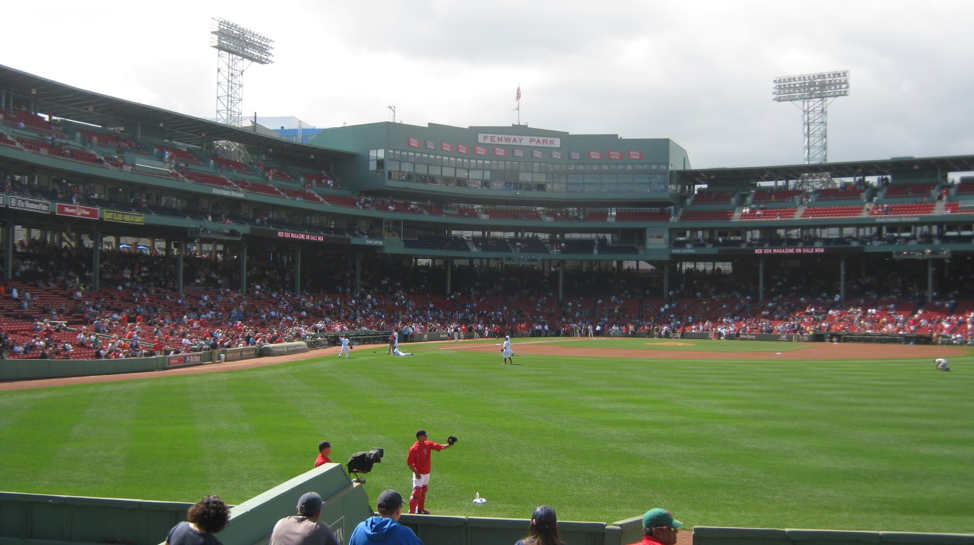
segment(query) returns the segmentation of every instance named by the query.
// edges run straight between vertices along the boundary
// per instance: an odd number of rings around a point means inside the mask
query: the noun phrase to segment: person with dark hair
[[[674,519],[671,513],[665,509],[661,508],[653,508],[645,513],[642,518],[643,528],[643,539],[639,542],[630,545],[675,545],[677,541],[677,531],[682,527],[683,523]]]
[[[402,513],[403,498],[397,491],[389,489],[382,492],[377,499],[377,506],[378,516],[373,516],[358,524],[349,538],[348,545],[371,545],[378,543],[385,545],[422,545],[422,543],[411,529],[398,523]]]
[[[326,463],[331,463],[330,456],[332,446],[329,441],[321,441],[319,444],[319,455],[316,460],[314,466],[316,468]]]
[[[296,507],[297,514],[280,519],[274,527],[268,545],[339,545],[330,527],[319,520],[324,504],[320,495],[314,492],[308,492],[301,496]]]
[[[169,545],[223,545],[214,535],[224,529],[229,522],[230,514],[229,508],[219,496],[213,495],[207,495],[187,510],[187,521],[181,522],[171,529],[167,536],[165,543]]]
[[[428,436],[425,430],[421,429],[416,432],[417,442],[408,450],[407,465],[413,473],[412,484],[412,491],[409,501],[410,514],[431,514],[425,508],[425,502],[431,470],[431,453],[449,448],[451,444],[444,445],[427,440]]]
[[[564,545],[558,534],[557,518],[554,509],[545,505],[536,508],[533,513],[529,528],[529,535],[519,541],[514,545]]]

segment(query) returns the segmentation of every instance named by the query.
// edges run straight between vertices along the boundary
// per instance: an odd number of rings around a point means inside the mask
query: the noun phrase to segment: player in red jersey
[[[425,508],[425,503],[431,468],[431,452],[443,450],[449,448],[450,444],[441,444],[427,440],[428,436],[425,430],[420,429],[416,433],[417,441],[409,450],[407,458],[407,466],[412,470],[412,491],[409,501],[410,513],[417,514],[430,514]]]

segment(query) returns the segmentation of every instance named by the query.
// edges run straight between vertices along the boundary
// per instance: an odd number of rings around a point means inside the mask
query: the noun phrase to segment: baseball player
[[[425,430],[421,429],[416,432],[417,441],[409,450],[407,458],[407,465],[412,472],[412,493],[409,501],[410,513],[417,514],[431,514],[425,508],[425,502],[431,470],[431,452],[434,450],[438,451],[450,448],[450,444],[441,444],[426,440],[428,436]]]
[[[503,364],[507,364],[509,360],[512,366],[513,364],[513,357],[514,353],[511,347],[510,338],[509,336],[505,336],[505,341],[502,348],[502,354],[504,358]]]
[[[338,338],[341,344],[341,350],[338,356],[340,359],[342,356],[343,353],[346,359],[350,358],[349,357],[350,349],[350,342],[346,335],[342,335]]]

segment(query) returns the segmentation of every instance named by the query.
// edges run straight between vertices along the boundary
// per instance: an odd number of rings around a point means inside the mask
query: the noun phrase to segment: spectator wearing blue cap
[[[645,513],[642,518],[643,528],[643,539],[639,542],[630,545],[675,545],[677,541],[677,534],[683,523],[674,519],[670,512],[662,508],[653,508]]]
[[[411,529],[398,523],[402,514],[403,498],[397,491],[391,489],[381,492],[377,499],[377,506],[378,516],[373,516],[358,524],[349,538],[348,545],[372,545],[376,544],[389,545],[422,545],[422,543]]]
[[[529,535],[519,541],[514,545],[564,545],[558,534],[557,518],[554,509],[545,505],[536,508],[533,513],[529,528]]]
[[[330,527],[319,520],[324,503],[320,495],[315,492],[307,492],[300,497],[296,507],[297,514],[280,519],[274,527],[268,545],[339,545]]]

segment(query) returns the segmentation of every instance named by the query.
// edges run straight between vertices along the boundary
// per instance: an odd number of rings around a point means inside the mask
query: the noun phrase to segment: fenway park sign
[[[97,220],[99,217],[99,212],[98,208],[79,206],[70,204],[58,203],[56,206],[56,214],[60,216],[66,216],[84,219]]]

